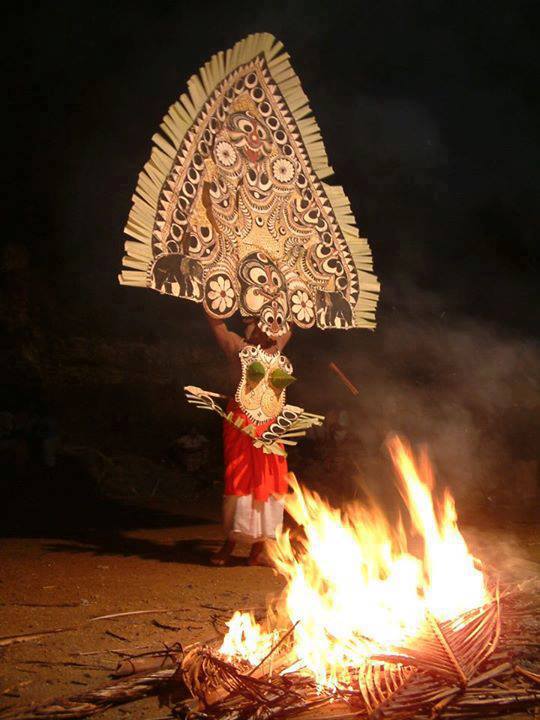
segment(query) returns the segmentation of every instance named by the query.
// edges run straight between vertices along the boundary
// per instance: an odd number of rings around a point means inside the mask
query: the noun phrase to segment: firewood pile
[[[0,713],[1,720],[20,720],[88,717],[153,694],[169,699],[170,717],[188,720],[262,720],[294,718],[298,720],[418,720],[504,717],[540,709],[540,597],[538,582],[530,581],[493,590],[493,602],[445,623],[427,616],[423,633],[407,647],[395,648],[395,654],[371,657],[362,667],[350,668],[331,689],[318,687],[312,675],[298,668],[289,673],[294,626],[284,632],[259,665],[253,666],[245,661],[230,661],[219,654],[220,639],[182,649],[179,645],[123,659],[114,674],[115,682],[78,695],[55,699],[40,706],[9,708]]]
[[[370,720],[395,720],[440,718],[484,718],[511,714],[540,705],[540,603],[533,593],[519,585],[496,592],[493,602],[483,608],[466,613],[451,621],[441,623],[431,616],[427,618],[423,634],[410,647],[398,648],[395,655],[374,657],[362,667],[351,669],[332,690],[318,687],[311,676],[300,671],[286,674],[288,646],[287,638],[257,667],[226,661],[209,646],[196,647],[186,654],[181,665],[181,676],[193,698],[174,707],[173,715],[191,720],[237,720],[281,718],[334,718],[356,718]]]

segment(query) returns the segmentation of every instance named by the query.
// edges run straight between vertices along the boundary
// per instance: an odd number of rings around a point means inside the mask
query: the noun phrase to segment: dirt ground
[[[235,608],[263,608],[266,597],[279,589],[280,581],[270,569],[247,567],[243,556],[230,568],[214,568],[207,565],[208,554],[218,546],[221,535],[218,522],[204,517],[177,517],[155,523],[156,527],[123,528],[64,533],[63,537],[8,538],[0,542],[1,583],[0,588],[0,646],[2,667],[0,682],[0,707],[46,701],[50,697],[71,695],[109,683],[108,673],[116,666],[120,653],[135,653],[180,641],[185,644],[214,636]],[[517,526],[467,532],[470,544],[481,558],[496,564],[504,573],[522,577],[540,574],[540,537],[538,525]],[[167,716],[167,707],[160,707],[157,698],[150,698],[107,711],[104,716],[110,720],[118,718],[142,718],[153,720]],[[7,638],[24,633],[39,633],[46,631],[61,631],[22,642],[14,642]],[[99,616],[131,611],[150,611],[144,614],[107,619]]]

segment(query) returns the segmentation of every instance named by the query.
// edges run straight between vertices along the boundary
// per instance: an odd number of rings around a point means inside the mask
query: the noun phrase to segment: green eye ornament
[[[257,384],[264,378],[265,374],[265,368],[261,362],[255,361],[248,366],[246,370],[246,375],[249,382],[253,384]]]
[[[272,371],[270,375],[270,382],[273,387],[278,390],[283,390],[292,383],[296,381],[296,378],[292,375],[288,373],[283,370],[278,368]]]

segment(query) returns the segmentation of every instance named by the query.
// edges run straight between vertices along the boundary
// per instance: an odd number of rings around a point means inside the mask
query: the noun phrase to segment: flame
[[[318,495],[301,487],[294,480],[286,509],[304,530],[305,537],[293,543],[288,530],[280,535],[272,552],[276,568],[287,581],[278,606],[284,625],[295,625],[292,652],[289,670],[302,668],[313,675],[320,686],[332,687],[347,680],[351,668],[359,668],[372,655],[397,651],[420,632],[428,612],[442,621],[486,604],[490,598],[482,572],[478,569],[458,528],[454,500],[447,490],[440,502],[433,496],[434,482],[431,467],[425,454],[416,462],[411,449],[400,438],[394,437],[387,443],[395,467],[398,489],[404,500],[414,531],[423,541],[423,557],[417,557],[408,550],[408,538],[400,521],[394,528],[373,501],[365,506],[350,504],[341,510],[333,508]],[[250,614],[235,612],[220,652],[230,658],[243,658],[256,665],[269,653],[274,635],[262,631]]]
[[[442,503],[434,504],[432,493],[434,485],[432,470],[426,454],[422,453],[420,466],[424,472],[420,475],[412,457],[412,453],[399,438],[393,438],[388,444],[393,461],[399,475],[399,490],[407,505],[414,528],[424,540],[424,552],[423,563],[425,576],[423,586],[427,607],[438,620],[447,620],[484,604],[490,599],[482,572],[475,568],[475,559],[469,552],[465,541],[457,525],[457,515],[454,500],[448,490],[444,490]]]
[[[248,661],[252,665],[258,665],[270,651],[278,635],[277,631],[269,632],[264,632],[251,613],[237,611],[226,624],[228,630],[219,651],[227,659],[241,658]]]

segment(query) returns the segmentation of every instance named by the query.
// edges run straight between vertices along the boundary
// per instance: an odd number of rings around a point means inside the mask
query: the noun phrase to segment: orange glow
[[[305,537],[293,544],[288,530],[280,535],[272,553],[278,571],[287,583],[278,604],[281,624],[286,627],[296,623],[289,667],[311,673],[320,686],[332,687],[346,680],[351,669],[358,668],[372,655],[395,651],[419,634],[428,611],[442,621],[485,604],[490,599],[482,572],[478,570],[457,525],[455,502],[447,490],[440,502],[434,497],[432,470],[424,454],[417,463],[411,450],[401,439],[394,437],[387,443],[395,467],[398,488],[404,500],[414,531],[422,538],[423,554],[419,559],[408,551],[406,534],[401,524],[393,528],[380,509],[372,503],[366,506],[351,503],[341,510],[333,508],[318,495],[301,487],[294,481],[286,509],[304,530]],[[239,657],[258,664],[273,646],[275,635],[263,632],[250,615],[235,612],[221,650],[228,658]]]

